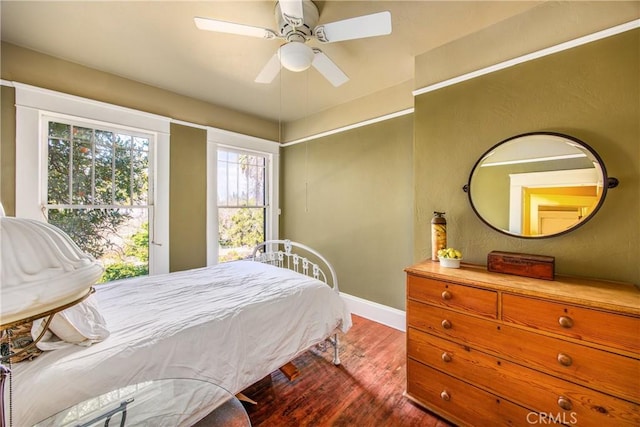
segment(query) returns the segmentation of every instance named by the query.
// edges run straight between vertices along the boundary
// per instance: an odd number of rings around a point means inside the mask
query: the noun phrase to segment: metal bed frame
[[[327,259],[314,249],[306,245],[296,242],[288,240],[268,240],[258,244],[254,247],[251,258],[254,261],[260,262],[295,271],[299,273],[322,281],[332,288],[335,292],[339,294],[337,276],[334,269]],[[326,339],[333,347],[334,351],[333,361],[334,365],[340,365],[338,334],[336,333]],[[295,248],[300,249],[314,257],[314,261],[291,251]],[[315,259],[319,260],[314,263]]]

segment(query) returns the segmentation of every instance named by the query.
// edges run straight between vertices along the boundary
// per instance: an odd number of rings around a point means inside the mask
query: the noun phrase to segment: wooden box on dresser
[[[484,426],[508,425],[512,426],[556,424],[587,426],[640,426],[640,291],[636,285],[561,276],[552,281],[488,272],[484,266],[462,265],[460,269],[443,268],[436,262],[426,261],[405,269],[407,276],[407,397],[437,414],[459,425]]]

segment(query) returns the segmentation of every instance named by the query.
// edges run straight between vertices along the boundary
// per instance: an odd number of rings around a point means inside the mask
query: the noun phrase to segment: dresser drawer
[[[561,379],[577,382],[584,386],[616,395],[640,404],[640,360],[566,341],[490,320],[469,316],[449,310],[424,304],[409,300],[407,304],[407,320],[408,328],[413,328],[455,341],[465,346],[487,351],[501,357],[541,371],[545,371]]]
[[[407,275],[407,298],[471,313],[491,318],[497,318],[497,312],[498,298],[496,292],[422,277],[411,275]]]
[[[527,425],[527,416],[536,421],[537,417],[529,415],[530,411],[526,409],[443,373],[410,359],[407,362],[407,395],[430,410],[462,426],[514,426]]]
[[[589,308],[519,296],[505,293],[502,297],[502,317],[505,321],[574,338],[592,342],[638,353],[640,352],[640,318],[594,310]]]
[[[555,377],[456,343],[410,328],[407,332],[408,339],[407,346],[409,354],[418,361],[431,366],[451,376],[464,379],[471,384],[476,384],[490,392],[503,396],[516,403],[530,408],[537,413],[553,414],[554,417],[566,420],[575,420],[578,425],[600,427],[604,425],[629,426],[640,426],[640,416],[638,406],[632,403]]]

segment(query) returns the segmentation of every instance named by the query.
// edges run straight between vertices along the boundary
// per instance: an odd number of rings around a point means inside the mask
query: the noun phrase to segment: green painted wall
[[[334,266],[338,275],[340,290],[351,295],[404,310],[404,268],[412,262],[412,158],[413,122],[412,114],[308,142],[282,148],[281,168],[284,178],[281,182],[281,236],[310,245],[321,252]]]
[[[0,181],[0,199],[6,214],[11,216],[15,215],[15,175],[16,171],[15,162],[15,92],[13,88],[2,86],[0,89]]]
[[[447,212],[449,246],[461,249],[467,261],[486,264],[486,254],[494,249],[554,256],[558,273],[640,283],[640,102],[640,30],[634,30],[418,96],[415,101],[415,145],[413,166],[415,174],[414,260],[424,259],[430,255],[429,223],[432,210]],[[556,131],[577,137],[595,149],[603,159],[609,174],[621,180],[619,187],[609,191],[605,203],[593,219],[571,233],[558,237],[535,240],[509,237],[492,230],[475,216],[462,189],[476,160],[491,146],[511,136],[532,131]]]
[[[170,155],[170,265],[170,271],[177,271],[206,266],[206,166],[206,130],[175,124],[171,124]]]

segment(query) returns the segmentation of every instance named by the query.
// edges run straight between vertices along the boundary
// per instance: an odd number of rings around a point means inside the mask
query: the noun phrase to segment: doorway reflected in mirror
[[[599,155],[585,143],[573,137],[557,133],[541,132],[519,135],[500,142],[485,153],[475,164],[466,187],[472,207],[478,216],[489,226],[505,234],[526,238],[550,237],[571,231],[592,217],[603,203],[609,182],[603,162]]]

